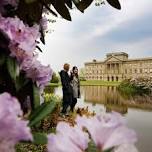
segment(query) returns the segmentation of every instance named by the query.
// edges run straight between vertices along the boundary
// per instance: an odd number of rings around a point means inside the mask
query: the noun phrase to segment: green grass
[[[88,80],[86,81],[81,81],[80,84],[82,86],[117,86],[121,83],[120,82],[112,81],[114,82],[108,81],[94,80]],[[47,86],[50,87],[51,86],[52,87],[56,87],[61,86],[61,83],[51,83]]]
[[[60,83],[51,83],[47,86],[57,87],[61,85]]]
[[[86,81],[81,81],[80,84],[82,86],[117,86],[121,83],[120,82],[112,81],[114,82],[108,81],[94,80],[88,80]]]
[[[128,96],[141,95],[148,94],[146,95],[150,94],[150,90],[146,89],[145,89],[142,87],[140,87],[134,84],[131,84],[129,81],[125,80],[123,81],[122,81],[118,87],[118,89],[122,95],[126,96],[127,95]]]

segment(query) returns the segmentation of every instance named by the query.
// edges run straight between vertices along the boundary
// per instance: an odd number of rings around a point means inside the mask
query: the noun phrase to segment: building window
[[[110,70],[110,64],[107,64],[107,69]]]
[[[114,81],[114,77],[112,75],[111,80]]]
[[[137,73],[137,69],[133,70],[136,72],[134,73]]]
[[[145,69],[145,73],[148,73],[148,71],[149,70]]]
[[[132,69],[130,69],[130,73],[132,73]]]
[[[142,69],[140,69],[140,73],[142,73]]]
[[[127,74],[127,69],[125,69],[125,74]]]
[[[116,81],[120,80],[119,79],[117,75],[116,77]]]

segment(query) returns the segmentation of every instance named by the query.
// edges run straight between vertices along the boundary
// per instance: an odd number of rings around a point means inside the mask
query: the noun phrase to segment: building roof
[[[128,62],[131,61],[129,62],[134,61],[141,61],[152,60],[152,57],[146,57],[144,58],[135,58],[129,59],[125,62]]]
[[[128,54],[124,52],[116,52],[112,53],[107,53],[106,56],[115,56],[124,55],[128,57]]]
[[[152,57],[146,57],[144,58],[134,58],[126,60],[125,60],[122,62],[127,62],[140,61],[152,60]],[[119,55],[124,55],[128,57],[128,54],[124,52],[116,52],[114,53],[109,53],[105,54],[108,56],[112,56],[113,57]],[[106,59],[102,61],[98,61],[94,59],[92,62],[87,62],[83,63],[86,65],[93,64],[101,64],[106,63],[104,62],[108,59]]]

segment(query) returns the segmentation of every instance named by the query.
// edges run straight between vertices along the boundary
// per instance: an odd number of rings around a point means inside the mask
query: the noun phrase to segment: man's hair
[[[68,70],[70,66],[68,63],[65,63],[63,67],[65,69],[63,70]]]

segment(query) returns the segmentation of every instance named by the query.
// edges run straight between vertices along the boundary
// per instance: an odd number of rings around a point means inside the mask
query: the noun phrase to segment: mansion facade
[[[141,77],[152,77],[152,57],[144,58],[140,58],[130,59],[128,58],[128,54],[124,52],[119,52],[115,53],[110,53],[106,54],[106,59],[102,61],[93,60],[92,62],[86,62],[85,65],[85,79],[88,80],[95,80],[114,81],[121,81],[125,79]]]

